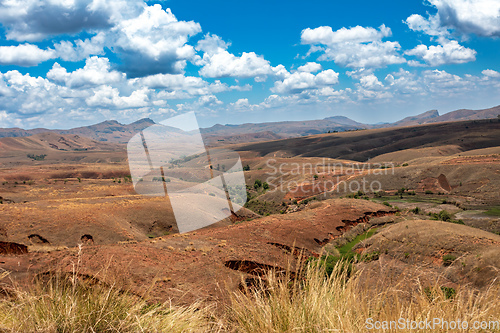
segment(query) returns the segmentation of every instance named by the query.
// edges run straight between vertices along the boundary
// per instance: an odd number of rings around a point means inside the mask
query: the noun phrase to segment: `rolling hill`
[[[129,124],[122,124],[114,120],[105,121],[94,125],[81,127],[65,130],[55,130],[40,128],[28,130],[17,128],[0,128],[0,138],[4,137],[26,137],[42,133],[51,133],[65,135],[76,135],[89,138],[93,140],[116,143],[127,143],[132,136],[138,132],[154,124],[155,124],[151,119],[145,118]]]
[[[412,126],[416,125],[436,123],[458,121],[475,120],[495,118],[500,115],[500,106],[496,106],[488,109],[480,110],[476,110],[462,109],[450,112],[440,115],[437,110],[432,110],[415,116],[404,118],[403,120],[390,124],[384,126],[388,127]]]
[[[61,135],[53,132],[46,132],[38,134],[32,135],[28,137],[14,137],[0,138],[0,151],[34,151],[34,152],[51,150],[68,151],[85,151],[108,150],[113,150],[117,148],[116,144],[111,144],[97,141],[74,134]]]
[[[320,135],[301,138],[293,138],[260,143],[252,143],[239,145],[237,150],[254,152],[261,156],[265,156],[271,153],[282,152],[287,156],[320,157],[346,159],[363,162],[380,155],[407,149],[454,145],[461,151],[491,147],[500,146],[500,120],[492,119],[486,120],[441,123],[401,128],[373,129]]]

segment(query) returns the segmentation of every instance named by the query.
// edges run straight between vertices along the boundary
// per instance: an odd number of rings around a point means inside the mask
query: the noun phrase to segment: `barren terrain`
[[[179,235],[168,197],[144,197],[136,193],[131,182],[124,144],[99,141],[75,135],[49,133],[20,138],[1,138],[0,144],[0,269],[11,273],[0,282],[5,287],[44,272],[60,269],[71,271],[78,261],[80,274],[105,280],[117,276],[138,295],[148,294],[155,299],[187,304],[200,299],[227,302],[227,293],[252,284],[270,270],[294,270],[299,256],[316,258],[371,229],[375,235],[352,247],[358,253],[377,253],[376,260],[356,264],[368,280],[407,274],[413,278],[420,277],[429,285],[439,281],[448,286],[470,284],[481,289],[498,276],[500,245],[499,189],[500,185],[500,122],[485,120],[420,126],[410,128],[365,130],[224,146],[239,151],[244,166],[249,202],[236,215],[207,228]],[[442,259],[449,253],[456,258],[452,265],[445,266]]]

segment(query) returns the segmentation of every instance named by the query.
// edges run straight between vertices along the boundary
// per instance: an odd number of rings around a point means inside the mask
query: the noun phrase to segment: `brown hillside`
[[[363,162],[382,154],[408,149],[455,145],[462,151],[496,146],[500,146],[500,120],[488,120],[445,123],[418,126],[406,128],[366,130],[321,135],[302,138],[294,138],[254,144],[240,145],[237,149],[241,151],[251,151],[263,156],[279,151],[287,153],[291,156],[316,157],[323,157],[347,159]]]

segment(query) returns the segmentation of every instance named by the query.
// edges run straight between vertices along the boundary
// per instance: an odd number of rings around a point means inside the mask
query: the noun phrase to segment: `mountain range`
[[[200,129],[207,144],[216,145],[235,143],[264,141],[305,136],[330,132],[339,132],[353,130],[379,128],[412,126],[445,122],[497,118],[500,114],[500,105],[489,109],[477,110],[461,109],[441,115],[436,109],[414,116],[407,117],[397,122],[373,125],[360,123],[343,116],[334,116],[319,120],[292,121],[257,123],[249,123],[237,125],[225,125],[217,124],[211,127]],[[40,141],[47,141],[46,144],[52,145],[56,137],[52,136],[40,136],[41,133],[51,133],[64,136],[68,135],[73,137],[64,137],[61,141],[69,141],[73,142],[72,146],[78,147],[76,136],[90,139],[97,142],[102,142],[124,144],[136,133],[154,124],[154,120],[145,118],[129,124],[122,124],[113,119],[93,125],[64,130],[56,130],[41,128],[27,130],[19,128],[0,128],[0,138],[25,137],[40,135],[35,140]],[[84,142],[82,146],[88,146],[90,142]]]

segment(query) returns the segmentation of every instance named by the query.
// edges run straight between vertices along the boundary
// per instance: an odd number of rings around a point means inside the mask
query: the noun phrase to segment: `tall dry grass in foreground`
[[[210,320],[210,308],[199,308],[200,304],[194,304],[188,307],[173,307],[169,303],[149,305],[138,296],[122,291],[115,285],[108,285],[100,283],[94,284],[60,274],[56,274],[46,279],[38,279],[27,291],[19,288],[14,291],[11,299],[0,301],[0,332],[17,332],[21,333],[35,332],[52,333],[123,332],[193,332],[216,331],[215,327]]]
[[[437,286],[430,290],[421,289],[411,293],[403,291],[405,281],[401,281],[400,285],[388,286],[384,291],[377,291],[365,285],[361,285],[359,275],[347,277],[342,265],[337,265],[330,277],[326,278],[324,268],[313,265],[306,269],[300,279],[292,279],[288,276],[279,278],[270,273],[257,288],[232,294],[231,303],[224,314],[215,316],[210,307],[201,303],[186,307],[174,307],[167,304],[148,305],[144,300],[120,290],[114,286],[99,284],[91,286],[82,282],[55,276],[45,283],[37,282],[27,290],[16,290],[13,298],[0,301],[0,332],[72,332],[247,332],[354,332],[429,332],[429,329],[367,330],[367,319],[371,317],[375,321],[396,321],[400,318],[418,321],[440,318],[448,321],[465,320],[469,322],[500,320],[500,293],[498,287],[493,287],[477,294],[464,288],[453,294],[447,293]],[[433,330],[433,332],[459,331],[445,328]],[[482,332],[500,332],[499,328],[483,330]]]
[[[468,321],[471,325],[475,321],[500,321],[500,289],[498,285],[480,293],[476,293],[466,288],[452,292],[437,285],[432,288],[422,288],[413,292],[408,291],[404,277],[398,285],[388,286],[382,291],[377,291],[367,285],[361,285],[359,273],[348,279],[344,263],[338,262],[329,278],[325,278],[323,267],[311,267],[304,272],[304,279],[294,281],[278,279],[270,274],[267,289],[262,283],[261,287],[246,294],[240,293],[234,295],[231,307],[231,317],[238,332],[385,332],[429,332],[429,328],[415,329],[376,329],[366,321],[371,318],[371,323],[397,321],[401,319],[417,322],[439,318],[449,322],[459,319]],[[434,328],[432,332],[458,332],[447,326]],[[492,330],[485,330],[482,332],[500,332],[500,326]],[[477,332],[471,329],[467,332]]]

